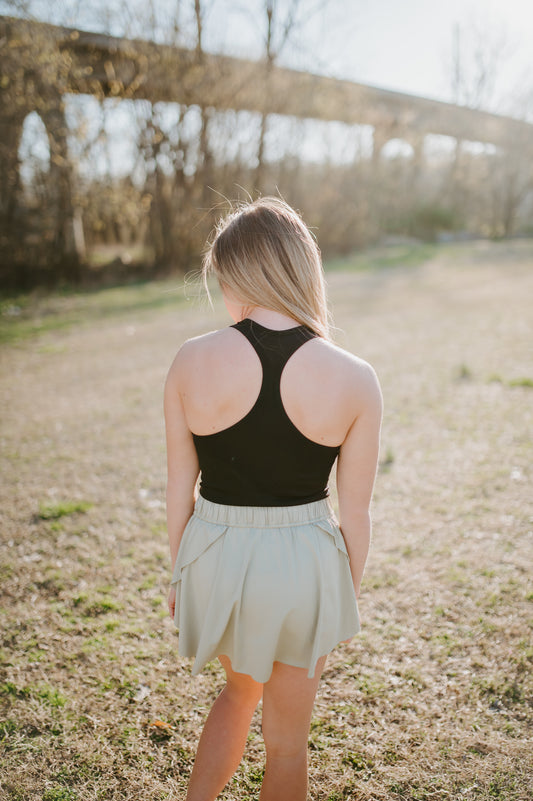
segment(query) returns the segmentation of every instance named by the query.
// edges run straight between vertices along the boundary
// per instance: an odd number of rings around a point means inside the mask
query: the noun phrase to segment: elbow
[[[195,490],[198,474],[189,473],[191,474],[181,474],[169,475],[166,486],[166,496],[167,502],[174,500],[188,500],[195,497]]]

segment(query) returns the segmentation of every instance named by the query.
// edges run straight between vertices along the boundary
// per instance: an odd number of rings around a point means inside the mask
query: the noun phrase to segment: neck
[[[282,330],[295,327],[300,324],[297,320],[281,313],[273,310],[266,309],[262,307],[255,307],[243,315],[244,316],[266,327],[276,330]]]

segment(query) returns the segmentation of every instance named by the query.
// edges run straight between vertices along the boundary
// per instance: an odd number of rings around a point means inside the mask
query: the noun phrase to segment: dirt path
[[[310,752],[312,799],[495,799],[525,801],[532,796],[533,530],[533,243],[449,246],[422,267],[356,274],[342,271],[328,276],[340,344],[374,363],[382,382],[386,406],[380,469],[374,503],[374,540],[361,603],[364,631],[352,644],[339,648],[328,661],[313,721]],[[3,347],[0,358],[2,598],[0,799],[57,801],[182,798],[199,728],[222,677],[216,664],[192,681],[187,662],[176,657],[176,637],[165,610],[168,563],[164,518],[164,453],[161,396],[164,377],[177,346],[186,338],[226,323],[221,308],[177,301],[176,307],[126,312]],[[257,796],[263,757],[258,716],[251,732],[246,761],[222,797],[229,801]]]

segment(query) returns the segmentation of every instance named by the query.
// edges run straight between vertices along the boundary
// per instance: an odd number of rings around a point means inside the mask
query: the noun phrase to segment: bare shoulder
[[[378,378],[376,372],[370,363],[329,341],[317,338],[313,342],[314,357],[317,361],[317,365],[329,382],[348,393],[352,393],[358,398],[373,402],[381,399],[381,392]]]
[[[181,383],[193,374],[197,374],[200,371],[209,371],[222,363],[228,363],[231,359],[231,353],[239,348],[241,338],[230,326],[222,329],[216,330],[188,339],[181,345],[173,361],[169,371],[167,381],[175,383]]]
[[[196,362],[200,359],[205,359],[209,354],[218,350],[221,346],[228,338],[227,333],[229,329],[225,329],[215,330],[186,340],[180,347],[169,370],[174,371],[179,371]]]

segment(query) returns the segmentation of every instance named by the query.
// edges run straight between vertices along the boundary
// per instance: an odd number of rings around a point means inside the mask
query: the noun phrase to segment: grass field
[[[310,800],[323,801],[381,799],[525,801],[533,796],[533,586],[533,242],[435,246],[420,259],[383,258],[336,265],[327,273],[339,344],[372,362],[380,375],[386,404],[381,461],[374,502],[374,539],[361,599],[362,634],[330,655],[319,691],[310,735]],[[217,663],[192,680],[187,662],[176,655],[177,637],[165,611],[169,569],[164,517],[165,464],[161,388],[175,350],[185,338],[227,323],[218,301],[212,311],[195,290],[167,282],[80,295],[3,299],[1,323],[1,514],[0,799],[14,801],[134,801],[182,799],[200,727],[223,679]],[[258,715],[251,729],[245,760],[221,797],[227,801],[257,798],[264,757]]]

